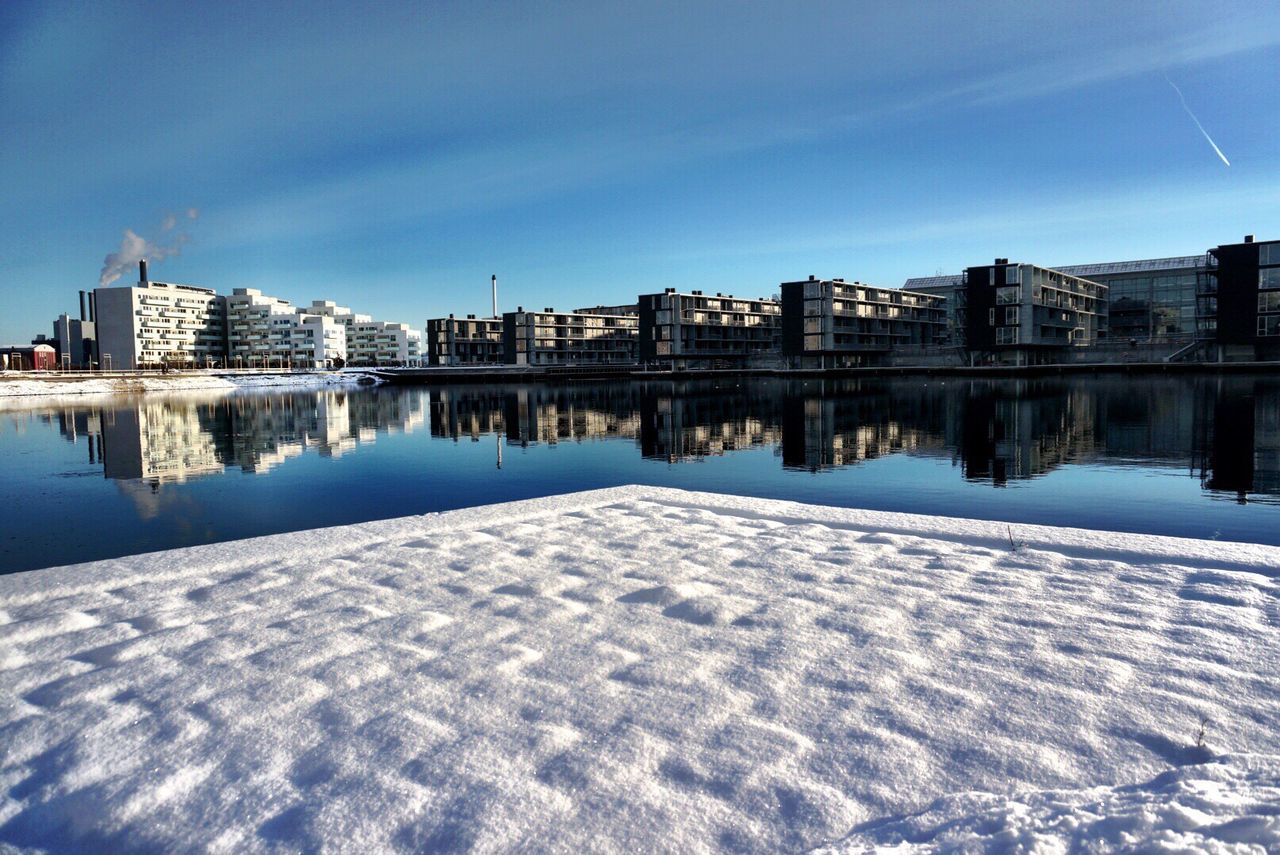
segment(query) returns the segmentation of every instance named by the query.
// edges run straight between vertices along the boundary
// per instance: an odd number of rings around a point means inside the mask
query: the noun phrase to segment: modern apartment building
[[[139,282],[133,287],[110,287],[94,289],[93,297],[100,363],[106,369],[129,369],[164,366],[210,366],[220,363],[225,356],[226,325],[224,301],[212,289],[191,285],[150,281],[147,276],[146,261],[141,261]]]
[[[942,346],[946,337],[946,298],[940,295],[874,286],[840,279],[820,280],[812,276],[808,280],[782,283],[782,355],[800,368],[842,368],[875,364],[895,350],[913,348],[920,353],[925,348]]]
[[[1108,334],[1110,338],[1125,341],[1189,341],[1195,334],[1196,304],[1196,285],[1205,265],[1205,255],[1188,256],[1053,267],[1056,271],[1109,286],[1109,311]]]
[[[639,296],[639,356],[641,361],[669,364],[676,369],[744,365],[750,357],[778,350],[782,309],[778,301],[764,298],[746,299],[723,294],[707,295],[698,290],[683,292],[668,287],[663,293]]]
[[[426,329],[426,355],[428,364],[434,366],[446,366],[500,364],[504,358],[502,338],[503,322],[502,318],[477,318],[472,313],[460,320],[451,314],[446,318],[428,319]]]
[[[527,311],[518,306],[517,311],[505,313],[503,317],[504,363],[518,365],[590,365],[635,363],[637,358],[638,320],[636,315],[615,315],[572,312],[558,312],[549,307],[540,312]]]
[[[1198,333],[1200,338],[1213,347],[1208,357],[1219,361],[1240,360],[1268,360],[1280,358],[1280,241],[1255,242],[1250,234],[1242,243],[1219,246],[1206,252],[1204,268],[1198,288]]]
[[[228,334],[227,339],[228,364],[233,367],[331,368],[342,365],[347,357],[346,328],[334,318],[294,307],[286,300],[265,295],[257,289],[235,289],[232,295],[226,297]]]
[[[910,291],[944,298],[946,329],[943,339],[943,344],[949,346],[962,347],[964,343],[963,327],[958,323],[959,307],[963,305],[965,295],[963,286],[964,278],[961,273],[946,275],[941,274],[928,277],[908,278],[902,287],[903,291]]]
[[[348,364],[359,367],[396,366],[420,367],[422,363],[421,350],[421,333],[402,323],[367,320],[354,322],[347,327]]]
[[[997,258],[992,265],[968,268],[965,274],[965,305],[963,311],[967,347],[971,360],[1019,364],[1040,364],[1058,361],[1064,349],[1095,344],[1107,336],[1108,286],[1054,270]]]
[[[1191,339],[1195,331],[1196,305],[1196,285],[1205,264],[1205,256],[1198,255],[1060,266],[1051,266],[1052,270],[1109,286],[1109,312],[1108,335],[1113,340],[1143,342],[1177,342]],[[934,276],[908,278],[903,289],[948,296],[948,326],[953,344],[964,345],[963,327],[955,321],[964,295],[963,275],[959,274],[940,274]]]

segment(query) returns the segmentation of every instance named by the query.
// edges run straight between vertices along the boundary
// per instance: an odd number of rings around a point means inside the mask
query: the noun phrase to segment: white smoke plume
[[[99,287],[106,287],[137,267],[139,260],[146,259],[150,262],[160,261],[168,257],[179,255],[183,246],[190,238],[185,232],[180,232],[163,242],[155,242],[145,239],[131,229],[125,229],[119,249],[105,257],[99,280]],[[168,212],[162,220],[159,230],[167,235],[179,225],[180,215]],[[194,208],[189,208],[181,215],[188,220],[195,220],[200,213]]]
[[[1181,90],[1166,75],[1165,79],[1178,95],[1184,109],[1191,118],[1217,155],[1226,166],[1230,167],[1230,162],[1221,150],[1209,135],[1189,107]]]

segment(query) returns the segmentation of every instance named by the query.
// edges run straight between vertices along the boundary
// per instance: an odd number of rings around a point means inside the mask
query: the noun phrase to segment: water
[[[90,405],[45,405],[0,414],[0,571],[9,572],[168,548],[632,483],[745,494],[832,505],[1280,544],[1280,378],[1244,376],[1079,378],[999,381],[927,378],[820,381],[749,380],[407,388],[220,396],[140,396]]]

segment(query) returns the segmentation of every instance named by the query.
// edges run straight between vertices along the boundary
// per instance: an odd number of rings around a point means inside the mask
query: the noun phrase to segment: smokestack
[[[492,296],[492,317],[498,317],[497,277],[495,273],[491,278]]]
[[[140,285],[145,286],[148,282],[148,278],[147,263],[146,259],[140,259],[139,264],[139,281]]]
[[[96,322],[96,291],[89,293],[89,311],[88,313],[90,322]]]
[[[79,300],[80,310],[79,319],[83,322],[87,320],[86,292],[83,290],[79,290]]]

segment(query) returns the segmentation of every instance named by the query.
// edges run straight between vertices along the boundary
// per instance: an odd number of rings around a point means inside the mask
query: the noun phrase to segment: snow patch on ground
[[[67,849],[373,849],[799,851],[816,847],[983,851],[1132,848],[1274,850],[1280,734],[1280,548],[1036,527],[1003,524],[839,509],[637,486],[207,546],[0,577],[0,844]],[[1205,748],[1195,746],[1201,719],[1207,718]]]
[[[380,379],[371,374],[353,371],[337,372],[315,372],[292,374],[165,374],[109,377],[63,377],[54,375],[43,377],[11,373],[0,376],[0,410],[29,406],[31,402],[43,404],[65,399],[80,402],[92,398],[153,392],[230,392],[264,388],[313,389],[381,383]]]

